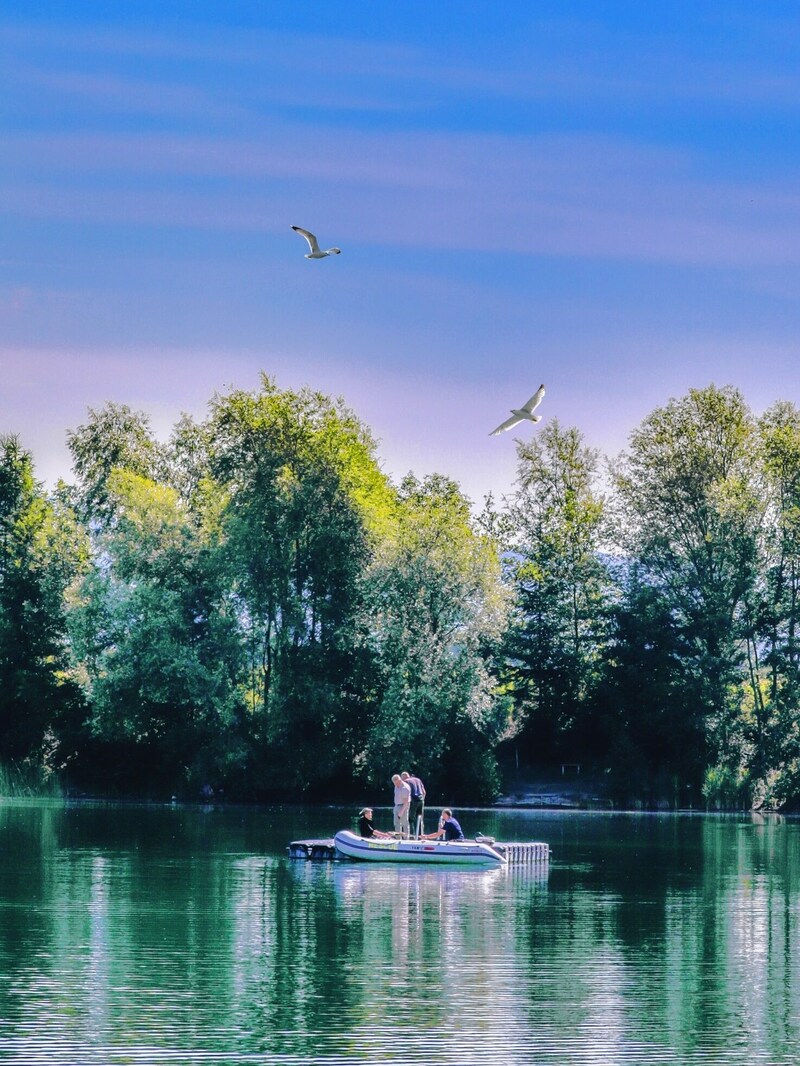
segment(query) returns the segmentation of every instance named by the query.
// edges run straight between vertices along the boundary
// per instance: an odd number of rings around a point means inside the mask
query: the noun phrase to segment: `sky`
[[[796,3],[685,2],[402,0],[292,0],[159,0],[112,4],[87,0],[5,0],[0,11],[0,434],[18,434],[44,483],[71,476],[66,434],[109,400],[145,411],[162,439],[184,411],[202,419],[215,392],[258,388],[262,370],[284,388],[310,387],[345,399],[377,437],[381,465],[396,481],[408,471],[452,476],[476,503],[511,492],[518,467],[514,440],[540,431],[548,418],[579,427],[588,445],[611,457],[652,409],[708,383],[737,386],[756,415],[780,398],[800,403],[800,12]],[[543,422],[491,438],[489,432],[544,382]],[[342,255],[309,262],[295,223],[342,249]]]

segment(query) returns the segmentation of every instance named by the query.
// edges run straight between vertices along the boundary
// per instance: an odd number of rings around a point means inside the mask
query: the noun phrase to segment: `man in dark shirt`
[[[391,835],[376,829],[375,828],[372,821],[373,816],[373,812],[371,808],[363,808],[359,813],[359,833],[362,838],[369,838],[373,837],[380,838],[387,838]]]
[[[447,841],[460,840],[465,840],[464,834],[459,823],[449,808],[445,808],[442,810],[440,826],[435,832],[423,835],[425,839],[438,839],[442,837]]]
[[[401,773],[401,777],[408,785],[411,791],[411,796],[409,810],[409,821],[411,836],[424,835],[424,808],[426,793],[424,785],[419,777],[413,776],[405,771]]]

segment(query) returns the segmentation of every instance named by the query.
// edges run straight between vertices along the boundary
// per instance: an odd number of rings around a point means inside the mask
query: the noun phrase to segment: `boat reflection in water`
[[[334,863],[333,881],[342,920],[362,929],[362,945],[369,955],[391,958],[400,953],[412,966],[415,960],[429,968],[431,949],[436,941],[439,946],[436,953],[444,964],[449,950],[461,951],[467,942],[474,945],[474,938],[489,939],[503,935],[500,914],[492,905],[507,874],[507,868],[424,868],[395,865],[372,865],[348,863]],[[391,953],[385,954],[388,939],[391,944]]]
[[[514,916],[510,901],[519,896],[520,880],[507,865],[494,868],[421,866],[336,862],[333,874],[339,926],[360,967],[359,977],[381,992],[365,1006],[363,1036],[374,1034],[390,1015],[404,1032],[405,1058],[446,1063],[475,1063],[476,1046],[482,1049],[487,1061],[502,1063],[522,1061],[516,1054],[536,1037],[526,1020],[527,995],[519,989],[518,962],[529,955],[526,921]],[[475,1012],[463,1004],[493,1003],[498,1009]],[[523,896],[540,891],[542,882],[528,877],[532,885],[523,887]],[[508,1050],[510,1025],[513,1034],[514,1053]],[[453,1015],[454,989],[460,1009]]]

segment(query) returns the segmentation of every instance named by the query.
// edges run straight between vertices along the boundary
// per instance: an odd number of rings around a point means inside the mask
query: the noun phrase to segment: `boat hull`
[[[406,839],[364,839],[349,830],[342,830],[336,833],[334,840],[337,852],[349,858],[361,861],[455,865],[502,866],[507,860],[487,844],[473,841],[433,841]]]

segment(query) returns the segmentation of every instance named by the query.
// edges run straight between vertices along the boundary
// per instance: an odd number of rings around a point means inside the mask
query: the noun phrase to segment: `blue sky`
[[[465,2],[174,2],[119,4],[6,0],[0,18],[0,432],[18,432],[45,480],[70,474],[65,432],[84,421],[87,408],[113,399],[147,411],[163,436],[184,409],[201,417],[214,390],[256,387],[262,369],[287,388],[306,384],[344,397],[379,437],[382,462],[392,476],[437,471],[456,478],[473,499],[509,491],[517,469],[513,434],[491,439],[487,433],[544,381],[548,391],[540,413],[580,427],[589,444],[613,455],[652,407],[709,382],[738,385],[757,414],[778,398],[800,402],[800,17],[797,4]],[[344,249],[336,259],[307,262],[293,223]]]

